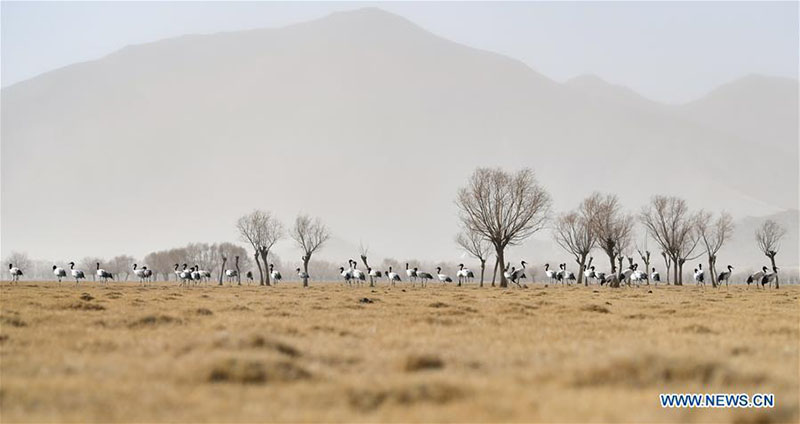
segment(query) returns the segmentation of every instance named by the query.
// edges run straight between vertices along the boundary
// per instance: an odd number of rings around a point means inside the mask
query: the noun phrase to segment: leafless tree
[[[537,181],[532,170],[524,169],[512,174],[497,168],[479,168],[474,171],[466,187],[460,189],[456,200],[464,227],[483,236],[493,244],[498,263],[504,264],[504,251],[507,246],[516,245],[543,228],[549,215],[551,202],[549,194]],[[508,281],[501,272],[500,287],[508,287]]]
[[[584,201],[589,206],[591,212],[590,217],[591,227],[596,237],[597,246],[607,254],[611,269],[610,274],[617,274],[617,267],[614,259],[621,255],[629,248],[633,231],[634,221],[632,216],[624,212],[616,195],[595,193]]]
[[[708,267],[712,284],[712,287],[717,287],[718,283],[716,279],[717,275],[716,266],[717,254],[727,240],[732,236],[734,229],[733,219],[731,215],[723,211],[716,220],[713,220],[713,214],[705,211],[698,212],[696,223],[697,232],[705,248],[708,258]]]
[[[322,248],[326,242],[330,239],[331,235],[328,229],[319,218],[312,218],[309,216],[300,214],[296,217],[295,224],[291,232],[291,236],[304,253],[302,258],[305,275],[309,275],[308,269],[308,265],[313,254]],[[303,278],[303,286],[308,288],[308,277]]]
[[[268,272],[265,272],[267,267],[269,251],[274,245],[283,235],[283,227],[281,223],[271,215],[271,213],[259,210],[254,211],[239,218],[236,225],[242,240],[248,242],[254,250],[254,256],[260,275],[260,284],[270,286],[270,276]],[[262,270],[261,260],[264,264]]]
[[[481,271],[480,280],[480,287],[484,286],[485,265],[488,258],[491,253],[492,245],[484,236],[477,232],[466,230],[458,234],[455,239],[456,243],[467,253],[480,261],[480,267]]]
[[[759,248],[770,260],[772,268],[775,273],[776,289],[779,289],[779,279],[777,273],[777,269],[775,261],[775,257],[780,249],[780,241],[785,236],[787,231],[776,222],[770,219],[768,219],[758,228],[755,234],[755,238]]]
[[[106,269],[114,275],[118,276],[118,279],[122,280],[124,275],[124,280],[128,280],[130,275],[132,272],[132,267],[136,260],[132,256],[126,255],[120,255],[110,259],[106,268]]]
[[[653,238],[671,260],[674,266],[674,284],[682,286],[682,266],[688,260],[698,244],[699,238],[695,232],[697,216],[691,213],[685,200],[670,196],[654,196],[651,200],[650,205],[644,207],[640,215],[640,220],[647,230],[648,234]]]
[[[579,270],[577,284],[585,283],[587,285],[583,280],[587,257],[596,244],[596,240],[595,233],[592,229],[590,213],[593,213],[593,209],[587,209],[582,206],[578,211],[574,211],[561,215],[556,221],[553,234],[557,244],[574,256],[576,262],[579,266]]]

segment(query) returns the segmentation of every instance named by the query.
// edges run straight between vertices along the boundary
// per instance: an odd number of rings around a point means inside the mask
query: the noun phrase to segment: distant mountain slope
[[[444,40],[400,17],[375,9],[362,9],[284,28],[180,37],[126,48],[101,59],[60,69],[2,89],[2,250],[27,250],[51,257],[125,251],[135,254],[188,241],[233,239],[235,218],[257,206],[273,210],[288,223],[299,210],[322,216],[341,239],[356,245],[363,239],[377,253],[397,257],[444,258],[457,254],[451,239],[457,228],[454,194],[476,166],[532,167],[553,195],[556,209],[570,208],[591,191],[616,192],[634,212],[655,193],[682,195],[696,208],[727,209],[740,216],[768,214],[797,204],[797,159],[788,155],[765,155],[760,145],[667,108],[640,106],[634,95],[623,101],[599,98],[552,81],[513,59]],[[277,252],[286,258],[298,254],[284,241]]]

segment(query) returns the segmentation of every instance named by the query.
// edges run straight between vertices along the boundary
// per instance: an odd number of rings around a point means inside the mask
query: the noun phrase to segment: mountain
[[[235,218],[257,207],[271,210],[287,224],[300,211],[323,217],[345,247],[363,241],[374,255],[445,259],[459,254],[451,240],[458,227],[454,195],[476,166],[532,167],[553,196],[556,211],[571,208],[592,191],[615,192],[635,212],[655,193],[685,196],[694,208],[725,209],[739,216],[770,214],[797,205],[797,155],[766,155],[762,146],[728,128],[719,128],[687,109],[676,110],[626,94],[624,100],[615,99],[612,91],[599,96],[548,79],[517,60],[444,40],[396,15],[372,8],[333,14],[325,18],[284,28],[186,36],[125,48],[99,60],[72,65],[2,89],[2,250],[21,250],[54,258],[125,252],[137,255],[190,241],[235,240]],[[287,258],[298,254],[287,241],[278,244],[278,254]],[[332,249],[322,253],[336,259],[355,254]]]

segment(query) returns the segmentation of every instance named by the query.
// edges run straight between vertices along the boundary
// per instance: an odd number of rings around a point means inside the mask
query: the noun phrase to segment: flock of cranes
[[[638,263],[632,263],[617,273],[598,272],[592,264],[583,272],[587,283],[594,281],[601,285],[612,285],[624,283],[628,285],[652,281],[656,284],[661,281],[660,274],[653,267],[649,276],[646,271],[638,270]],[[366,272],[359,269],[357,261],[349,259],[347,268],[339,266],[339,272],[344,283],[350,285],[364,284],[368,277],[371,284],[380,279],[385,277],[391,285],[403,281],[400,276],[390,265],[386,271],[379,271],[367,266]],[[202,269],[197,265],[190,267],[185,263],[181,266],[176,263],[173,268],[180,286],[187,286],[191,283],[207,283],[212,277],[212,272]],[[442,268],[437,266],[435,276],[416,267],[411,267],[406,262],[405,271],[407,279],[414,286],[418,281],[423,288],[430,281],[435,279],[443,283],[454,282],[449,275],[442,273]],[[555,271],[548,263],[544,265],[545,273],[551,284],[560,283],[570,285],[576,281],[575,274],[567,269],[567,263],[561,263]],[[778,268],[762,266],[761,270],[748,276],[746,283],[764,286],[769,285],[777,278]],[[503,271],[505,278],[517,285],[521,285],[521,281],[528,278],[526,274],[528,264],[523,260],[519,269],[507,263]],[[133,265],[133,273],[142,285],[152,281],[153,271],[144,266]],[[460,263],[455,274],[459,285],[472,281],[475,277],[475,273]],[[69,274],[77,286],[80,280],[87,278],[83,270],[75,269],[75,262],[69,262]],[[113,274],[101,268],[99,261],[96,265],[95,276],[107,285],[109,280],[114,280]],[[693,271],[693,278],[697,285],[705,285],[705,272],[701,263]],[[730,265],[716,277],[720,285],[724,282],[728,285],[734,268]],[[59,283],[68,276],[66,269],[53,265],[52,271]],[[23,273],[21,269],[9,263],[9,271],[13,282],[18,282]],[[271,279],[276,282],[281,281],[283,277],[273,264],[269,264],[268,271]],[[225,269],[224,274],[231,283],[240,276],[237,269]],[[304,271],[297,267],[296,272],[299,278],[306,279],[311,277]],[[252,283],[254,274],[248,270],[244,276]]]

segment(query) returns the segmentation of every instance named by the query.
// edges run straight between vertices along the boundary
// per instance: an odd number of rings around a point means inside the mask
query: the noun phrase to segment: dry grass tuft
[[[459,386],[438,382],[420,383],[404,386],[381,389],[349,390],[348,397],[350,406],[357,410],[366,411],[375,410],[386,404],[396,404],[404,406],[412,406],[419,403],[429,403],[437,405],[445,404],[465,397],[468,392]]]
[[[430,304],[428,306],[432,308],[445,308],[449,306],[445,303],[437,301]]]
[[[208,316],[213,315],[213,313],[210,309],[206,308],[199,308],[195,310],[195,312],[197,315],[201,315]]]
[[[614,360],[604,365],[579,372],[573,377],[572,384],[577,387],[605,385],[618,385],[638,388],[651,387],[662,387],[666,385],[677,384],[696,383],[701,385],[718,384],[727,385],[758,384],[764,380],[764,376],[754,375],[746,375],[738,371],[731,369],[716,361],[710,361],[696,360],[690,357],[676,358],[653,355],[648,355],[637,358],[623,358]]]
[[[101,311],[106,310],[106,307],[102,305],[94,303],[90,303],[83,301],[77,302],[66,305],[64,309],[80,310],[89,311]]]
[[[216,362],[211,366],[207,376],[207,382],[218,383],[261,384],[291,382],[310,379],[312,375],[303,368],[289,361],[267,361],[250,359],[228,358]]]
[[[181,319],[167,315],[148,315],[133,321],[127,325],[131,328],[154,327],[162,325],[173,324],[178,324],[183,323]]]
[[[582,307],[581,310],[583,311],[601,313],[606,314],[611,312],[608,308],[599,305],[591,304],[592,305],[587,305]],[[607,304],[609,304],[610,305],[611,304],[607,302]]]
[[[703,325],[697,324],[694,324],[687,326],[682,329],[683,332],[699,334],[716,334],[716,332],[709,328]]]
[[[0,316],[0,321],[1,323],[9,325],[13,327],[26,327],[27,323],[21,319],[17,317]]]
[[[406,358],[403,369],[407,372],[413,372],[425,370],[434,370],[443,368],[445,364],[442,359],[435,355],[426,354],[428,355],[413,355]]]
[[[94,299],[95,298],[88,293],[82,293],[80,297],[80,299],[86,301],[90,301]]]

